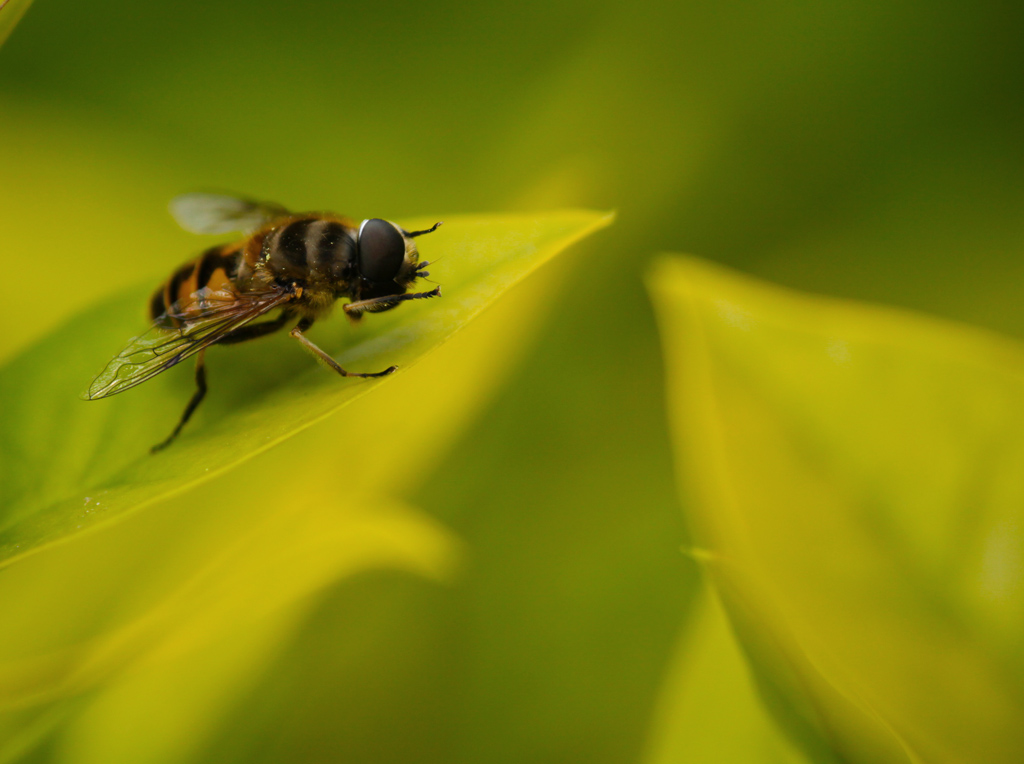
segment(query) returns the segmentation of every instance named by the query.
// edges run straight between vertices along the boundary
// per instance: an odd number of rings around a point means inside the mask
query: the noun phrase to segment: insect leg
[[[198,351],[195,378],[197,388],[189,402],[179,422],[172,433],[167,439],[151,448],[151,453],[155,453],[167,447],[178,435],[204,397],[207,391],[204,360],[205,349]]]
[[[375,373],[353,373],[345,370],[328,354],[318,347],[303,334],[314,322],[309,319],[302,319],[298,325],[291,330],[290,335],[301,343],[321,362],[328,366],[344,377],[361,377],[368,378],[385,376],[394,372],[398,368],[394,365],[381,372]]]
[[[422,235],[434,232],[435,230],[443,224],[443,220],[434,224],[431,228],[424,230],[412,232],[408,232],[403,230],[404,235],[410,238],[414,238]]]
[[[234,344],[268,335],[282,328],[293,315],[283,312],[277,319],[253,325],[254,324],[247,325],[239,328],[219,339],[217,344]]]
[[[380,312],[391,308],[403,301],[435,297],[441,295],[440,286],[429,292],[384,296],[351,303],[344,305],[343,309],[348,316],[355,318],[366,312]]]

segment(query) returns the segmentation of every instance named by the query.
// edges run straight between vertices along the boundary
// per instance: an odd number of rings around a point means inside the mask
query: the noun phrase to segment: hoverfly
[[[304,334],[341,297],[350,301],[342,307],[349,318],[357,322],[363,314],[388,310],[405,301],[440,296],[440,287],[427,292],[407,292],[416,280],[427,276],[428,262],[420,262],[414,238],[436,230],[441,222],[426,230],[409,232],[392,222],[375,218],[360,223],[332,213],[293,213],[278,205],[229,196],[197,193],[174,198],[169,208],[180,225],[192,233],[211,234],[240,231],[247,235],[234,243],[212,247],[175,271],[150,299],[149,311],[153,324],[147,332],[131,340],[95,378],[83,397],[90,401],[120,393],[150,379],[195,354],[195,390],[172,434],[152,449],[154,453],[168,446],[178,435],[207,393],[204,353],[213,344],[232,344],[268,335],[299,319],[290,332],[308,351],[343,377],[381,377],[396,371],[395,365],[376,373],[348,372]],[[277,309],[278,317],[258,323],[252,321]]]

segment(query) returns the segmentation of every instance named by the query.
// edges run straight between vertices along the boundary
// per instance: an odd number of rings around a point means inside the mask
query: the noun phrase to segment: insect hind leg
[[[181,431],[205,396],[207,389],[204,358],[205,349],[198,352],[195,374],[195,380],[197,388],[186,407],[179,422],[168,438],[151,448],[151,453],[156,453],[164,449],[174,441]]]

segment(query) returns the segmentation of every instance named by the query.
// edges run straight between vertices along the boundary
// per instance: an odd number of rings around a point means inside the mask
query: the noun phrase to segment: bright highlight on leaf
[[[1024,469],[1024,349],[989,333],[893,310],[792,293],[696,260],[664,258],[648,276],[666,354],[669,405],[679,479],[699,542],[710,550],[706,567],[719,589],[769,706],[813,760],[853,762],[1024,762]]]
[[[317,367],[286,338],[270,338],[245,345],[214,349],[206,359],[211,392],[198,419],[172,448],[152,458],[147,449],[172,425],[190,393],[191,373],[168,372],[124,395],[90,404],[76,398],[82,387],[124,342],[145,327],[143,311],[150,284],[78,315],[60,329],[0,369],[0,396],[4,401],[4,426],[0,432],[0,557],[6,561],[206,480],[323,418],[388,380],[341,379]],[[446,225],[422,244],[423,257],[434,262],[431,278],[443,286],[443,297],[370,317],[354,330],[340,316],[315,328],[310,334],[345,367],[355,370],[399,365],[399,374],[450,337],[505,291],[564,248],[609,223],[611,216],[582,210],[531,216],[445,217]],[[338,450],[372,451],[394,434],[369,430],[341,433]],[[437,218],[401,222],[411,228],[428,228]],[[414,416],[418,401],[408,400],[407,415]]]
[[[0,0],[0,46],[6,41],[31,4],[32,0]]]

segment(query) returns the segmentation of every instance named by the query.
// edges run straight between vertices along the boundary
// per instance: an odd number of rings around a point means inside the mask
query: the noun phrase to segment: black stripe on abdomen
[[[198,290],[209,284],[211,278],[218,269],[222,269],[231,281],[237,276],[241,252],[237,250],[223,254],[224,248],[220,246],[207,250],[200,258],[196,282]]]
[[[307,266],[307,252],[306,231],[315,220],[309,219],[303,219],[289,224],[281,232],[277,238],[276,249],[287,263],[297,269],[304,270]]]
[[[149,306],[150,316],[151,320],[156,320],[166,312],[165,295],[165,286],[161,286],[154,293],[151,298]]]
[[[191,277],[197,264],[193,261],[182,266],[173,274],[166,287],[165,296],[165,303],[168,310],[179,300],[178,293],[183,283]]]
[[[346,259],[347,251],[344,247],[349,244],[350,237],[347,228],[336,221],[323,221],[317,240],[314,245],[315,253],[315,266],[324,272],[329,273],[333,265],[340,259]]]

